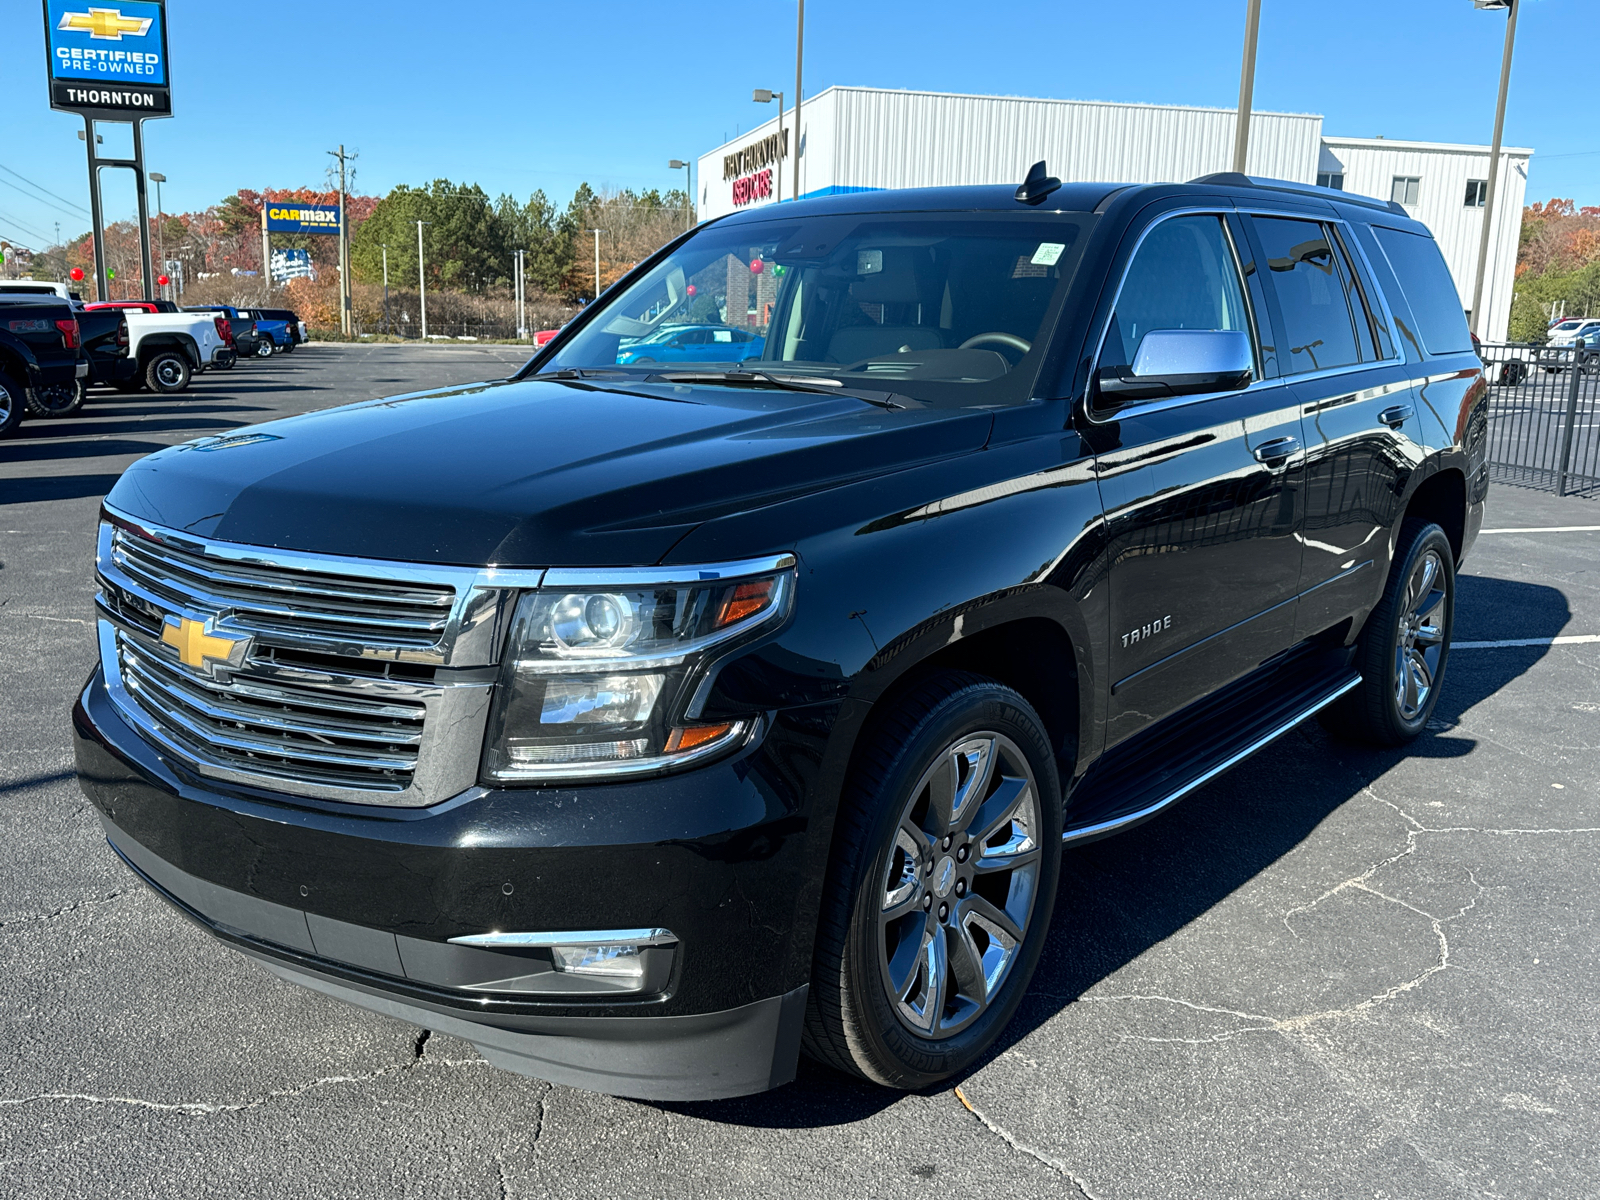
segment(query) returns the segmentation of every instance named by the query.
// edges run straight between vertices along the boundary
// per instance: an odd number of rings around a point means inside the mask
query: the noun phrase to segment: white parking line
[[[1479,534],[1510,534],[1560,532],[1589,532],[1600,531],[1600,525],[1581,526],[1535,527],[1482,529]]]
[[[1600,634],[1575,635],[1540,638],[1518,639],[1487,641],[1474,641],[1452,642],[1451,650],[1505,648],[1600,643]]]

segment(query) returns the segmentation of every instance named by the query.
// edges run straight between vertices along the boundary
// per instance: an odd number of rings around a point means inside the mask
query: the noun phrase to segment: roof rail
[[[1411,216],[1398,202],[1362,196],[1335,189],[1291,181],[1247,176],[1241,172],[1214,172],[1192,179],[1188,183],[1233,187],[1249,187],[1288,192],[1375,208],[1401,216]]]

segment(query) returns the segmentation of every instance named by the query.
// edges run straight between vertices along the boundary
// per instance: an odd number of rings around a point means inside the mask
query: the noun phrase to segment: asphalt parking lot
[[[1435,722],[1408,753],[1377,753],[1332,741],[1312,722],[1142,829],[1069,853],[1050,943],[1028,999],[997,1053],[953,1088],[915,1096],[882,1092],[804,1064],[796,1084],[761,1097],[707,1104],[645,1104],[553,1086],[490,1069],[468,1045],[295,988],[204,936],[141,886],[116,860],[72,778],[67,708],[92,666],[92,549],[96,504],[129,461],[169,443],[284,414],[423,387],[504,375],[523,359],[515,348],[313,347],[200,380],[184,397],[96,399],[78,419],[28,422],[0,450],[0,838],[0,1194],[21,1196],[658,1197],[812,1196],[1359,1197],[1576,1197],[1600,1194],[1600,1027],[1600,503],[1499,487],[1460,583],[1455,649]]]

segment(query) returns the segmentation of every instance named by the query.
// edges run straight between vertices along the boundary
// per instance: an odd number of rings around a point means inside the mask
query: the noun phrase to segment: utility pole
[[[516,253],[516,306],[518,339],[527,337],[525,313],[525,249],[517,249]]]
[[[1246,173],[1250,121],[1253,102],[1253,84],[1255,69],[1260,10],[1260,0],[1247,0],[1247,18],[1241,75],[1239,104],[1236,129],[1233,164],[1233,171],[1242,174]]]
[[[347,338],[352,336],[351,294],[349,275],[349,258],[348,233],[346,217],[346,170],[347,160],[357,157],[355,153],[347,154],[342,143],[338,150],[327,152],[339,160],[339,263],[340,281],[341,333]]]
[[[796,75],[795,84],[796,104],[794,116],[795,137],[794,188],[794,197],[797,201],[801,196],[800,161],[802,131],[801,118],[802,88],[802,70],[804,23],[804,0],[798,0],[798,14],[796,48]]]
[[[601,289],[600,262],[599,253],[599,235],[607,230],[595,228],[588,231],[594,235],[594,267],[595,289],[595,299],[598,300]]]
[[[386,334],[389,330],[388,307],[388,283],[387,256],[387,245],[381,243],[383,271],[383,329]]]
[[[1506,8],[1508,13],[1487,184],[1487,192],[1481,228],[1470,320],[1470,329],[1482,337],[1486,329],[1481,312],[1489,246],[1495,211],[1500,163],[1503,126],[1519,5],[1513,0],[1475,0],[1475,6],[1483,9]],[[1575,364],[1573,370],[1575,376],[1579,373]]]
[[[419,260],[418,269],[419,300],[421,323],[421,337],[424,342],[428,338],[427,329],[424,264],[423,231],[423,226],[433,223],[417,220],[417,225]]]
[[[268,203],[265,189],[263,189],[261,211],[262,270],[269,299],[272,283],[270,260],[270,236],[268,228]]]

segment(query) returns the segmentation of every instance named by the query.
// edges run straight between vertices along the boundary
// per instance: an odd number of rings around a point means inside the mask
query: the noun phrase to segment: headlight
[[[705,581],[656,583],[655,579],[673,573],[664,569],[604,572],[609,587],[582,586],[596,572],[553,572],[542,589],[524,594],[518,604],[491,715],[484,769],[486,783],[525,782],[651,772],[702,759],[742,742],[756,718],[697,724],[685,714],[695,686],[711,663],[737,645],[774,627],[788,614],[793,595],[792,559],[787,559],[679,572]]]

